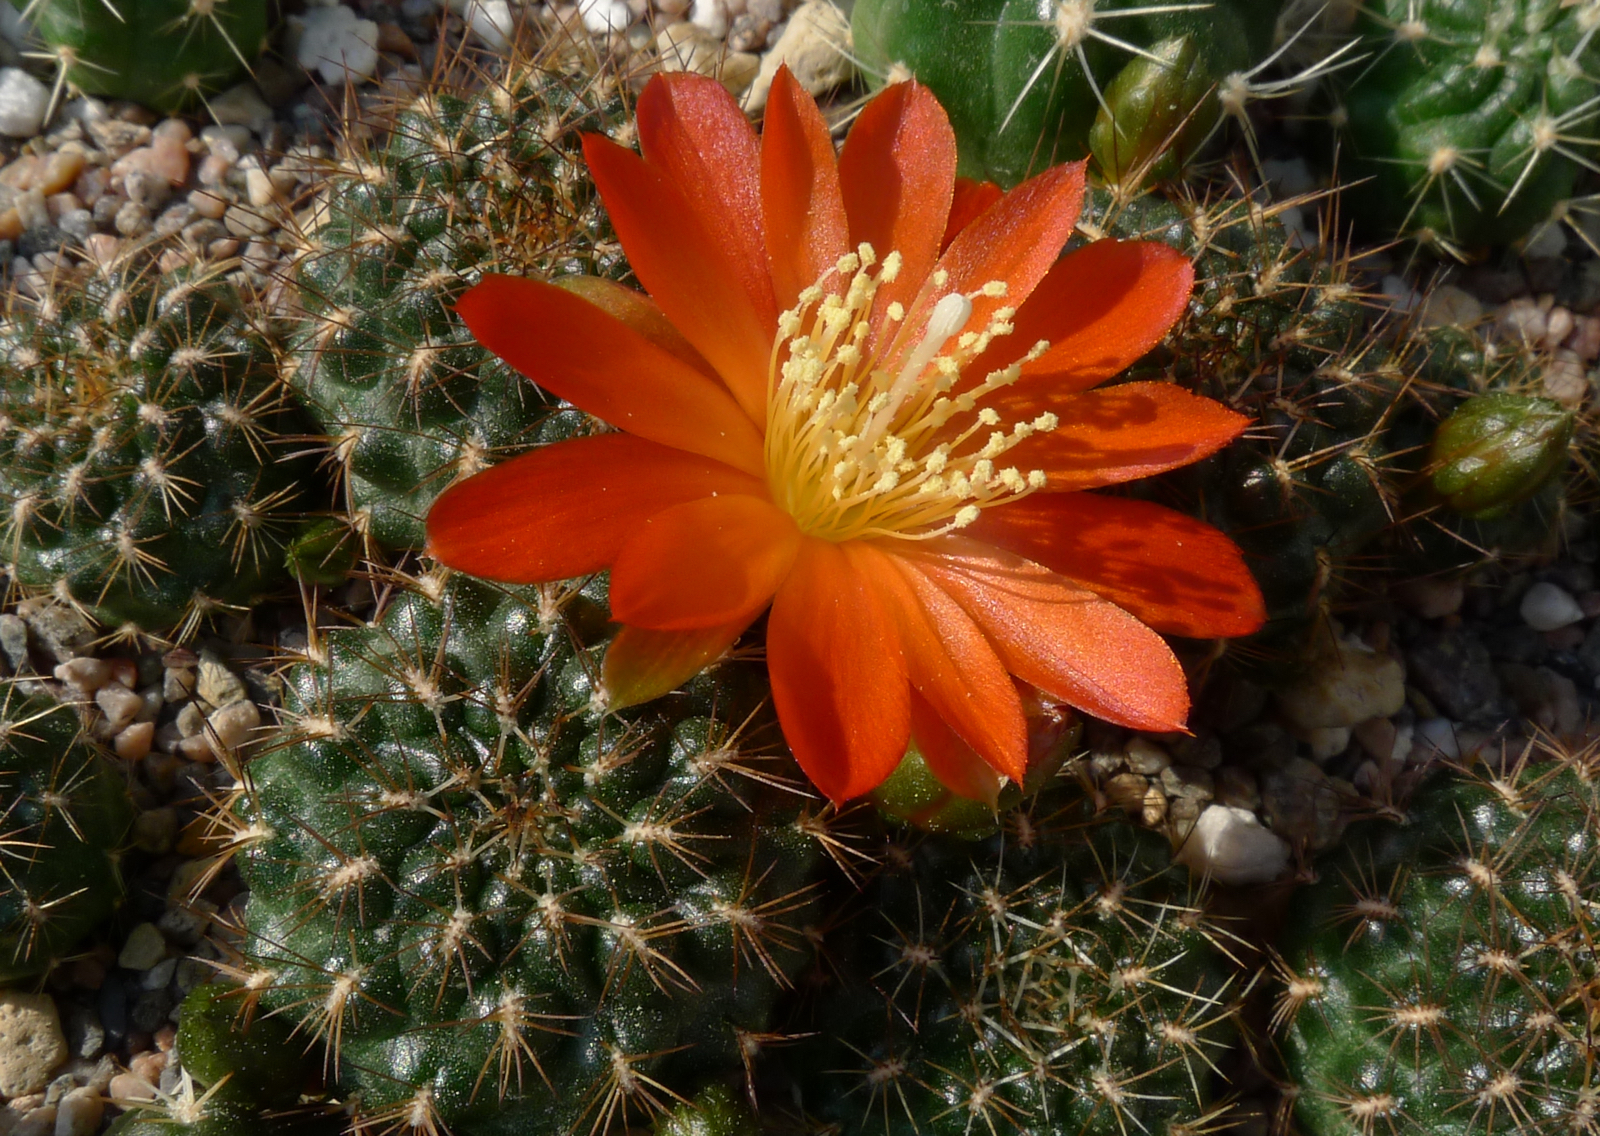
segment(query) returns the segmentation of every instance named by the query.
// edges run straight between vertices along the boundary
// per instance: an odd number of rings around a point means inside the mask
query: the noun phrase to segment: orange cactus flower
[[[1184,672],[1158,631],[1198,637],[1239,636],[1263,622],[1262,599],[1234,544],[1214,528],[1157,505],[1083,492],[1179,467],[1217,451],[1247,426],[1241,415],[1165,382],[1137,382],[1092,391],[1157,344],[1184,308],[1194,277],[1190,262],[1165,244],[1097,241],[1061,258],[1085,193],[1082,163],[1050,169],[1007,193],[955,185],[956,142],[942,108],[922,85],[891,85],[864,109],[837,157],[818,106],[785,71],[773,85],[761,137],[718,82],[684,73],[654,77],[637,102],[640,155],[599,135],[585,138],[584,155],[645,295],[592,277],[559,283],[490,275],[460,299],[459,310],[477,339],[533,381],[620,431],[548,445],[459,482],[441,495],[427,520],[431,555],[461,571],[510,583],[550,582],[609,569],[611,611],[622,627],[607,649],[601,677],[613,707],[664,694],[719,656],[764,612],[772,697],[786,738],[807,776],[835,802],[871,791],[896,768],[913,736],[931,768],[955,793],[991,801],[1003,778],[1022,779],[1029,745],[1017,678],[1102,719],[1147,731],[1181,730],[1189,707]]]

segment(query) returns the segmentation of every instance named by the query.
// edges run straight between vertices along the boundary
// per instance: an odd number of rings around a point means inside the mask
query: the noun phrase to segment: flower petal
[[[906,752],[910,729],[909,692],[905,661],[893,621],[884,608],[871,564],[864,573],[848,557],[844,546],[807,538],[774,602],[768,624],[768,663],[774,702],[786,739],[807,776],[831,801],[840,802],[875,789],[896,767]]]
[[[904,260],[896,281],[881,287],[875,300],[874,327],[879,326],[891,301],[909,305],[937,261],[952,199],[956,164],[955,137],[943,108],[927,88],[913,81],[889,85],[864,108],[851,130],[840,155],[839,168],[852,246],[870,242],[880,259],[897,250]]]
[[[458,301],[457,308],[477,340],[540,386],[605,421],[636,436],[711,458],[758,475],[765,471],[761,435],[722,387],[591,303],[566,290],[531,279],[488,274]]]
[[[944,787],[959,796],[995,807],[1003,784],[1002,779],[968,743],[963,740],[920,693],[913,689],[911,697],[912,738],[930,771]]]
[[[883,583],[879,594],[896,622],[911,683],[955,733],[995,771],[1020,781],[1025,773],[1028,748],[1027,727],[1014,683],[980,630],[955,601],[878,544],[851,546],[852,562],[883,561],[871,571]]]
[[[580,297],[609,314],[657,346],[720,383],[720,378],[694,347],[671,322],[648,295],[605,278],[586,275],[571,275],[550,280],[551,284]]]
[[[1048,352],[1022,367],[1024,379],[1049,384],[1057,396],[1087,389],[1123,371],[1159,343],[1183,312],[1193,286],[1194,266],[1188,258],[1165,243],[1101,240],[1080,248],[1056,262],[1015,315],[1012,334],[996,340],[990,349],[967,367],[966,375],[972,383],[1020,358],[1042,339],[1051,343]]]
[[[1158,631],[1197,638],[1241,636],[1259,629],[1265,619],[1264,601],[1238,547],[1218,529],[1171,509],[1143,501],[1083,493],[1043,494],[987,510],[963,535],[1006,549],[1041,565],[1115,603]]]
[[[972,179],[958,177],[955,181],[953,199],[944,235],[941,242],[941,251],[947,248],[957,235],[992,205],[1004,196],[1004,192],[996,183],[987,181],[980,182]]]
[[[495,466],[448,488],[436,501],[427,519],[428,553],[450,567],[480,577],[513,583],[538,583],[584,575],[611,564],[645,519],[667,508],[714,494],[764,494],[765,483],[719,462],[623,434],[607,434],[551,444]]]
[[[686,196],[670,179],[632,152],[599,135],[584,136],[585,158],[635,275],[669,319],[716,370],[752,422],[764,423],[767,367],[777,327],[768,281],[759,295],[751,295],[746,252],[724,247],[700,220]],[[766,281],[765,248],[760,248],[762,280]]]
[[[800,290],[813,284],[849,250],[849,232],[834,149],[827,125],[815,102],[783,64],[774,78],[766,109],[761,142],[761,190],[766,246],[776,306],[781,310],[794,306]]]
[[[962,230],[941,257],[937,266],[950,274],[944,287],[929,287],[917,303],[932,303],[948,292],[974,293],[992,281],[1005,284],[1004,296],[976,296],[965,328],[981,333],[997,308],[1019,308],[1057,261],[1080,213],[1085,185],[1085,161],[1053,167],[1014,188]],[[907,320],[909,326],[915,321],[915,305]]]
[[[1131,728],[1162,732],[1182,730],[1189,706],[1186,678],[1176,658],[1161,637],[1123,610],[1042,567],[1006,551],[952,536],[903,553],[901,558],[952,597],[981,628],[1010,672],[1049,694],[1102,719]]]
[[[1130,383],[1060,398],[1046,383],[1022,381],[985,397],[984,404],[997,410],[1005,424],[1032,420],[1045,411],[1057,413],[1061,422],[1054,431],[1035,434],[1006,453],[1006,462],[1025,471],[1043,469],[1051,491],[1083,490],[1142,478],[1195,462],[1216,452],[1247,429],[1251,420],[1214,401],[1162,382]]]
[[[624,625],[607,647],[602,669],[602,681],[607,697],[607,708],[613,710],[643,703],[671,692],[715,661],[730,648],[749,624],[749,620],[739,620],[723,625],[684,631],[657,631]]]
[[[763,230],[760,142],[748,118],[720,81],[691,72],[659,72],[646,86],[637,103],[637,127],[644,160],[674,185],[718,252],[719,258],[733,270],[758,314],[774,324],[778,308],[773,303]]]
[[[683,630],[751,620],[766,607],[789,571],[802,537],[792,518],[761,497],[744,495],[715,495],[679,504],[648,517],[624,546],[613,567],[609,596],[614,616],[622,623],[658,630]]]

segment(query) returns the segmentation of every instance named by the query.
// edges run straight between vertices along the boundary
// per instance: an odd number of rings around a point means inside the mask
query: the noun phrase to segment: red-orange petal
[[[722,656],[741,635],[750,622],[742,620],[719,626],[682,631],[658,631],[624,625],[608,645],[602,667],[602,683],[606,693],[608,709],[617,709],[643,703],[671,692]]]
[[[785,737],[807,777],[832,801],[841,802],[870,791],[885,780],[904,757],[909,739],[909,681],[896,627],[880,599],[877,584],[853,566],[841,545],[807,538],[788,577],[775,598],[768,624],[767,651],[773,698]]]
[[[828,127],[812,96],[801,87],[784,64],[776,74],[767,103],[761,142],[761,191],[767,253],[776,305],[780,311],[794,306],[800,290],[813,284],[848,251],[849,232],[834,149]]]
[[[715,626],[753,618],[768,605],[790,568],[802,538],[792,518],[766,500],[747,495],[717,496],[689,501],[649,516],[624,546],[613,566],[609,594],[613,614],[622,623],[658,630],[682,630]]]
[[[903,558],[958,602],[984,632],[1007,668],[1017,677],[1090,714],[1130,728],[1164,732],[1183,729],[1189,705],[1186,678],[1174,654],[1158,634],[1115,605],[1008,551],[950,536],[906,552]]]
[[[764,471],[762,436],[722,387],[591,303],[567,290],[528,278],[488,275],[459,299],[457,309],[478,341],[540,386],[605,421],[636,436],[713,459],[758,475]]]
[[[636,154],[599,135],[585,135],[583,153],[635,275],[668,318],[714,368],[752,422],[765,423],[766,375],[777,324],[768,282],[766,295],[751,297],[745,253],[731,251],[715,239],[678,186]],[[761,270],[765,279],[765,251],[761,249]]]
[[[579,296],[626,325],[652,343],[720,383],[720,378],[706,361],[671,322],[648,295],[606,278],[586,275],[571,275],[550,280],[554,286]]]
[[[984,404],[997,409],[1003,422],[1031,421],[1045,411],[1057,413],[1061,422],[1053,432],[1036,434],[1007,452],[1004,461],[1025,471],[1043,469],[1051,491],[1083,490],[1137,479],[1186,465],[1213,454],[1246,430],[1251,421],[1214,400],[1197,396],[1169,383],[1141,381],[1059,398],[1048,384],[1024,380],[985,397]]]
[[[1049,385],[1057,396],[1087,389],[1123,371],[1159,343],[1183,312],[1193,286],[1194,272],[1191,260],[1165,243],[1100,240],[1079,249],[1056,262],[1015,316],[1013,333],[998,340],[965,370],[970,384],[1020,358],[1042,339],[1051,343],[1048,352],[1021,368],[1025,380]]]
[[[1241,636],[1259,629],[1265,619],[1264,601],[1237,545],[1216,528],[1171,509],[1143,501],[1083,493],[1041,494],[985,511],[964,535],[1008,550],[1041,565],[1115,603],[1158,632],[1200,638]]]
[[[1013,189],[961,231],[935,266],[949,273],[944,287],[935,287],[931,280],[910,309],[905,326],[916,327],[925,308],[949,292],[972,294],[994,280],[1007,286],[1002,297],[976,296],[966,328],[981,333],[997,308],[1019,308],[1054,265],[1074,227],[1082,204],[1085,182],[1085,161],[1050,168]]]
[[[1001,777],[940,715],[915,688],[911,696],[912,738],[930,771],[944,787],[959,796],[995,807],[1003,782]]]
[[[902,255],[902,269],[894,282],[880,287],[874,306],[874,327],[879,326],[889,303],[897,301],[908,307],[937,261],[952,200],[956,163],[955,137],[944,110],[927,88],[913,81],[889,85],[866,106],[850,131],[838,161],[852,247],[867,241],[881,258],[896,250]]]
[[[1004,192],[996,183],[987,181],[980,182],[972,179],[958,177],[955,182],[952,203],[941,245],[941,251],[947,248],[957,235],[992,205],[1004,196]]]
[[[1020,700],[1012,680],[982,632],[957,603],[881,545],[852,545],[850,553],[853,562],[880,561],[870,570],[881,583],[880,595],[897,625],[911,683],[965,744],[1000,774],[1020,780],[1025,773],[1028,749],[1027,727]]]
[[[764,482],[718,462],[624,434],[605,434],[548,445],[495,466],[448,488],[436,501],[427,519],[428,553],[449,566],[472,575],[512,583],[538,583],[585,575],[610,565],[648,517],[675,505],[714,494],[764,494]]]
[[[720,81],[692,72],[658,72],[640,95],[635,114],[644,161],[668,178],[689,205],[689,211],[716,246],[721,259],[732,268],[758,314],[775,326],[776,312],[768,272],[763,227],[760,143],[748,117]]]

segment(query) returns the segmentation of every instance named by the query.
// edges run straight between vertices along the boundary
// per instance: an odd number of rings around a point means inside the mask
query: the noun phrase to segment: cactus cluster
[[[1192,161],[1227,113],[1242,114],[1249,80],[1266,56],[1281,0],[1221,0],[1201,5],[1151,5],[1132,0],[981,0],[959,4],[922,3],[917,0],[858,0],[852,14],[852,38],[864,71],[877,85],[911,76],[931,87],[948,113],[958,141],[961,173],[1010,185],[1051,165],[1093,154],[1102,174],[1111,180],[1172,177]]]
[[[1353,182],[1348,194],[1355,215],[1381,239],[1395,233],[1460,255],[1522,237],[1571,194],[1584,167],[1593,168],[1595,101],[1600,95],[1600,47],[1594,40],[1600,9],[1589,0],[1365,0],[1352,30],[1367,61],[1340,74],[1330,116],[1340,135],[1338,176]]]
[[[1302,891],[1287,918],[1275,1017],[1301,1131],[1313,1136],[1497,1133],[1590,1133],[1600,1118],[1600,1046],[1596,1040],[1600,879],[1600,779],[1590,757],[1534,762],[1525,759],[1500,772],[1484,769],[1429,786],[1414,801],[1407,826],[1373,821],[1319,868],[1321,882]]]
[[[307,429],[280,380],[280,354],[221,276],[205,272],[157,274],[130,258],[81,280],[63,279],[35,307],[15,309],[0,325],[0,558],[23,589],[52,593],[114,628],[131,624],[145,634],[187,636],[210,614],[246,606],[284,583],[283,549],[303,511],[320,507],[313,464],[293,457],[284,444]]]
[[[505,73],[461,95],[432,89],[395,117],[381,147],[348,155],[327,179],[324,196],[301,235],[295,279],[304,313],[292,334],[299,363],[292,379],[326,436],[345,483],[348,510],[379,545],[392,549],[421,548],[427,508],[453,480],[536,445],[587,431],[587,417],[546,396],[474,341],[452,306],[486,272],[549,276],[579,273],[615,277],[624,271],[577,153],[579,132],[624,130],[627,116],[614,79],[570,74],[535,65],[508,64]]]
[[[132,100],[164,112],[181,110],[234,83],[266,46],[269,26],[269,0],[11,0],[23,12],[55,57],[63,79],[87,94]]]
[[[330,633],[315,655],[286,673],[285,734],[248,768],[248,786],[227,817],[251,893],[240,974],[255,1010],[297,1023],[301,1038],[327,1046],[329,1080],[358,1100],[363,1124],[464,1133],[600,1131],[645,1119],[741,1065],[744,1038],[769,1030],[777,999],[810,955],[803,930],[815,917],[814,881],[826,837],[787,757],[760,757],[760,688],[740,663],[722,663],[685,690],[637,710],[606,715],[595,701],[603,610],[589,591],[501,590],[464,578],[416,578],[372,626]]]
[[[40,697],[23,696],[15,686],[0,691],[0,886],[0,982],[8,983],[47,969],[115,911],[123,895],[119,858],[133,815],[121,777],[82,733],[75,711]]]
[[[1228,1111],[1214,1091],[1214,1073],[1235,1038],[1238,991],[1229,975],[1224,939],[1188,901],[1187,881],[1172,869],[1164,840],[1124,826],[1089,823],[1057,790],[1008,815],[1006,831],[980,842],[938,836],[877,844],[878,871],[820,946],[825,966],[808,986],[797,1030],[809,1036],[780,1052],[795,1085],[792,1096],[813,1131],[919,1133],[1176,1134],[1204,1130]]]

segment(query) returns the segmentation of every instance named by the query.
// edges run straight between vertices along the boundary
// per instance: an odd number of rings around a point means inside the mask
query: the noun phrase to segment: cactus
[[[82,735],[73,709],[23,695],[11,685],[0,696],[0,864],[0,984],[46,970],[115,911],[124,893],[119,864],[123,839],[132,821],[132,810],[122,778]]]
[[[1352,215],[1382,238],[1398,233],[1458,254],[1521,237],[1571,194],[1582,168],[1590,165],[1600,51],[1593,42],[1600,12],[1594,3],[1542,0],[1366,0],[1354,29],[1368,62],[1352,71],[1331,115],[1341,137],[1338,175],[1351,181]]]
[[[324,200],[301,238],[296,279],[305,314],[294,334],[301,367],[291,379],[307,400],[342,470],[349,510],[380,545],[393,549],[421,548],[426,510],[451,481],[537,444],[588,431],[587,418],[539,391],[475,342],[452,308],[456,299],[485,273],[621,275],[619,255],[607,235],[592,186],[574,156],[580,131],[622,129],[624,110],[611,80],[563,74],[513,60],[501,75],[476,92],[428,91],[395,118],[386,144],[369,153],[352,153],[329,176]]]
[[[327,1077],[359,1104],[358,1124],[474,1134],[597,1131],[646,1120],[741,1064],[741,1038],[767,1030],[776,998],[807,958],[802,937],[823,836],[787,757],[759,757],[760,687],[734,662],[717,665],[682,692],[620,715],[604,715],[594,702],[603,614],[594,590],[502,589],[464,578],[420,577],[369,627],[336,632],[287,674],[286,735],[248,768],[249,787],[220,821],[232,832],[251,893],[240,982],[254,1011],[296,1023],[299,1038],[325,1048]]]
[[[314,471],[307,459],[289,460],[279,441],[306,431],[280,383],[275,345],[242,316],[242,302],[213,274],[181,271],[161,277],[123,262],[82,281],[60,280],[41,303],[0,323],[0,453],[0,555],[24,589],[50,591],[114,628],[129,623],[145,633],[188,636],[206,616],[227,608],[240,609],[286,582],[282,550],[299,512],[319,507]]]
[[[795,1081],[792,1097],[813,1131],[901,1134],[1162,1134],[1207,1131],[1227,1110],[1212,1095],[1212,1076],[1236,1035],[1236,996],[1214,932],[1191,905],[1162,839],[1121,825],[1084,824],[1078,806],[1063,806],[1058,791],[1007,817],[1007,832],[978,843],[938,836],[882,847],[882,865],[846,918],[823,938],[819,966],[795,1029],[807,1036],[780,1051]]]
[[[1275,1025],[1297,1099],[1299,1128],[1310,1136],[1364,1136],[1377,1130],[1398,1136],[1593,1131],[1600,1111],[1596,1005],[1600,880],[1600,781],[1591,756],[1534,762],[1526,755],[1502,773],[1482,769],[1426,786],[1416,799],[1405,828],[1375,821],[1320,868],[1321,881],[1298,896],[1286,922]]]
[[[1146,5],[1133,0],[1061,0],[1044,5],[1027,0],[981,0],[959,4],[922,3],[917,0],[858,0],[852,13],[852,38],[864,72],[877,84],[909,75],[931,87],[948,113],[958,139],[961,173],[1010,185],[1053,164],[1094,154],[1104,176],[1117,182],[1134,171],[1169,178],[1190,162],[1225,114],[1224,93],[1236,98],[1247,73],[1266,53],[1280,0],[1225,0],[1199,5]]]
[[[87,0],[11,0],[22,10],[58,61],[63,79],[87,94],[131,100],[165,113],[177,112],[234,83],[266,45],[269,19],[266,0]]]
[[[239,991],[220,985],[199,986],[183,1001],[176,1052],[181,1063],[180,1081],[173,1092],[159,1092],[153,1102],[128,1102],[133,1106],[108,1129],[117,1136],[333,1136],[343,1131],[342,1117],[327,1107],[313,1104],[298,1108],[303,1090],[313,1078],[315,1067],[285,1021],[267,1016],[245,1022],[239,1013]],[[196,1092],[196,1082],[207,1088]]]

